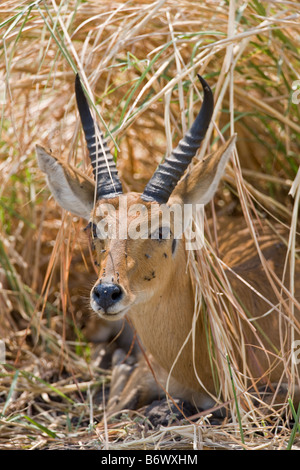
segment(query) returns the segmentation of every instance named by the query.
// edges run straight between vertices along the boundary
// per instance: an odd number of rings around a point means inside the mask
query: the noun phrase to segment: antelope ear
[[[230,140],[221,146],[218,150],[204,158],[203,160],[198,163],[179,181],[172,194],[170,200],[178,200],[178,198],[185,204],[207,204],[213,197],[217,189],[219,183],[224,173],[226,165],[233,151],[236,140],[236,135],[233,135]]]
[[[46,175],[48,185],[54,197],[61,207],[79,217],[89,220],[94,204],[94,195],[95,187],[92,181],[90,180],[78,170],[63,162],[49,153],[42,147],[37,145],[36,150],[37,158],[39,167]]]

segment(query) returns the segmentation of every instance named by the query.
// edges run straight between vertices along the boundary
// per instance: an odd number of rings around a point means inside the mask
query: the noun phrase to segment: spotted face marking
[[[148,281],[152,281],[150,280],[155,279],[156,275],[155,277],[155,271],[151,271],[153,272],[148,276],[146,276],[145,275],[144,280]]]

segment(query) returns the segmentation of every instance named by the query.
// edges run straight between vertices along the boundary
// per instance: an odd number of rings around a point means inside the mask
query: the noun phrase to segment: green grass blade
[[[291,398],[289,398],[288,401],[294,418],[295,422],[289,439],[286,450],[291,450],[292,447],[295,440],[297,429],[300,434],[300,426],[299,422],[300,414],[300,404],[298,405],[298,409],[296,414]]]
[[[47,434],[48,436],[52,438],[57,438],[56,433],[50,430],[44,426],[40,424],[28,416],[27,415],[23,415],[23,417],[33,425],[43,432]]]
[[[236,409],[237,416],[241,438],[242,443],[245,444],[243,429],[242,425],[240,412],[237,397],[235,387],[233,379],[231,367],[230,362],[228,355],[227,356],[227,360],[230,376],[232,386],[234,397]]]
[[[7,408],[14,391],[16,386],[19,374],[19,370],[17,370],[14,375],[6,400],[2,410],[1,417],[3,417]]]

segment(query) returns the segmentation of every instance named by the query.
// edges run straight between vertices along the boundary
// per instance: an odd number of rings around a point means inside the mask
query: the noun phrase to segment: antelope
[[[115,163],[107,142],[90,110],[80,78],[76,75],[75,86],[77,105],[93,171],[93,180],[38,145],[36,149],[39,167],[44,173],[53,196],[62,208],[86,220],[92,229],[98,275],[90,294],[90,307],[100,318],[112,322],[127,318],[133,326],[143,347],[148,355],[152,370],[146,372],[144,359],[131,375],[127,383],[118,388],[111,401],[117,409],[138,407],[155,399],[160,393],[160,386],[172,396],[192,403],[201,409],[210,409],[220,398],[213,376],[204,318],[204,307],[195,318],[195,287],[191,273],[187,267],[190,254],[186,247],[185,223],[175,224],[174,206],[183,211],[185,206],[210,203],[214,196],[236,144],[235,135],[208,156],[195,162],[194,158],[205,136],[212,117],[214,103],[212,91],[204,79],[198,75],[203,89],[203,101],[200,111],[190,129],[165,161],[159,165],[142,193],[130,192],[124,194]],[[225,272],[237,300],[241,299],[244,309],[255,322],[248,318],[240,319],[241,336],[244,340],[243,353],[247,366],[244,372],[250,383],[259,390],[268,391],[273,396],[276,388],[286,392],[292,383],[297,389],[296,379],[286,369],[291,353],[288,340],[289,331],[283,319],[286,314],[288,325],[293,324],[295,339],[299,338],[299,264],[296,263],[295,290],[295,315],[289,310],[287,289],[278,296],[272,287],[274,282],[262,266],[262,259],[255,251],[255,245],[245,224],[241,225],[240,219],[226,217],[219,220],[221,239],[219,249],[227,268]],[[266,265],[272,267],[280,280],[283,273],[287,247],[265,230],[261,236],[263,258]],[[138,237],[123,236],[124,216],[127,227],[140,225],[141,231]],[[169,217],[167,224],[159,218],[155,228],[151,229],[150,214],[157,214],[163,209]],[[238,358],[234,367],[237,372],[244,367],[240,351],[241,345],[237,337],[234,347]],[[104,221],[106,228],[114,224],[114,234],[102,234]],[[236,306],[233,302],[231,309],[234,318]],[[132,208],[142,208],[138,213]],[[194,334],[190,334],[193,326]]]

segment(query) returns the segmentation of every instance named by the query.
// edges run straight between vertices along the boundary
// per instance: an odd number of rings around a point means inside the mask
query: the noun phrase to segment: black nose
[[[110,307],[117,303],[121,298],[123,294],[122,288],[118,284],[108,283],[102,283],[98,284],[93,288],[92,295],[93,300],[102,308],[106,311]]]

